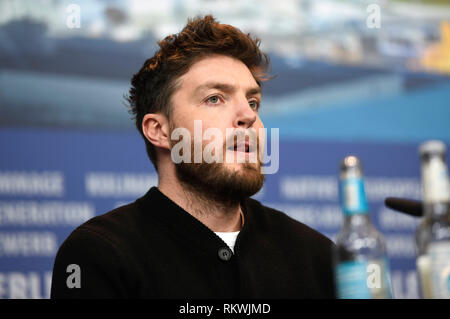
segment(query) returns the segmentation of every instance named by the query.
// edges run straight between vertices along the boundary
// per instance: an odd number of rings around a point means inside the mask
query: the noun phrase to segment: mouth
[[[258,142],[256,138],[247,137],[245,138],[240,138],[232,140],[227,140],[227,146],[226,151],[228,155],[225,158],[225,162],[233,164],[238,163],[247,163],[258,164],[258,158],[257,154],[258,150]]]
[[[231,146],[226,149],[229,151],[238,152],[250,154],[248,153],[255,153],[256,151],[256,145],[251,145],[249,141],[242,143],[236,143],[235,141],[234,145]]]
[[[252,153],[253,151],[251,148],[249,143],[247,142],[243,143],[233,143],[235,144],[227,149],[227,150],[237,152],[248,153]]]

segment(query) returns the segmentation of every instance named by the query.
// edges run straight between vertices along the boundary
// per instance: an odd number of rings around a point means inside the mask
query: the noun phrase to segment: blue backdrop
[[[101,214],[143,195],[149,187],[156,184],[156,175],[145,154],[143,142],[137,132],[88,132],[79,130],[3,128],[0,132],[0,148],[3,154],[0,175],[0,269],[2,298],[45,298],[49,296],[49,287],[54,257],[59,246],[72,230],[78,225],[97,214]],[[339,161],[349,153],[361,157],[366,175],[366,184],[373,221],[386,237],[391,264],[391,273],[396,297],[409,298],[417,297],[413,235],[417,222],[414,218],[397,213],[385,208],[383,202],[386,196],[420,198],[419,162],[416,143],[363,143],[310,141],[286,139],[280,143],[280,168],[277,174],[267,176],[267,181],[264,187],[255,197],[264,203],[280,210],[322,232],[333,239],[342,224],[342,217],[338,201],[337,178]]]

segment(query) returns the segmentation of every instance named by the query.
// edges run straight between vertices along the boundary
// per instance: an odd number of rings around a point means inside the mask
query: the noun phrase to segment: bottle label
[[[450,299],[450,241],[445,241],[441,242],[435,242],[430,244],[429,249],[430,265],[431,275],[432,293],[432,297],[441,299],[443,298]]]
[[[347,261],[339,264],[336,269],[336,276],[337,292],[338,298],[343,299],[370,299],[371,297],[370,290],[367,284],[367,262],[363,261]]]
[[[425,202],[445,202],[450,200],[450,184],[449,186],[447,167],[445,163],[441,159],[436,157],[431,157],[428,163],[424,163],[422,168],[423,172],[423,196]]]
[[[392,298],[391,287],[387,259],[381,259],[383,260],[363,261],[349,261],[341,263],[336,267],[336,281],[338,298],[345,299],[381,299]]]
[[[366,199],[366,197],[363,180],[360,178],[352,178],[341,181],[341,200],[343,207],[343,211],[345,215],[359,214],[363,214],[368,212],[368,205]]]

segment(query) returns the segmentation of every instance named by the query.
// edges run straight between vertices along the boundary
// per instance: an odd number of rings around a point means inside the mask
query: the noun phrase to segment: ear
[[[149,113],[144,116],[142,123],[142,130],[144,135],[150,143],[152,143],[154,146],[166,149],[170,149],[169,123],[167,117],[160,113]]]

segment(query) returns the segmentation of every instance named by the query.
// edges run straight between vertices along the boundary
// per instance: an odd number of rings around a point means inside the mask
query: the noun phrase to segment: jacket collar
[[[140,206],[145,214],[149,214],[149,217],[156,219],[171,232],[180,237],[181,240],[189,242],[193,247],[197,247],[199,251],[209,254],[217,254],[218,250],[227,246],[222,239],[216,235],[213,231],[165,195],[156,187],[152,187],[145,195],[137,200],[138,205]],[[244,215],[245,223],[238,236],[237,245],[240,238],[251,228],[252,220],[252,216],[250,206],[247,199],[240,203]]]

